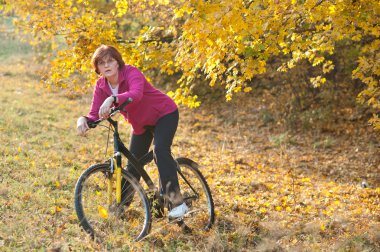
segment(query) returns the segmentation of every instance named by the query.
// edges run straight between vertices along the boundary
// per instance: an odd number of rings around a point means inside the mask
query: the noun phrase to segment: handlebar
[[[108,118],[112,117],[113,116],[121,111],[123,111],[124,107],[133,101],[133,99],[132,98],[128,98],[125,102],[120,105],[121,106],[111,108],[111,111]],[[95,128],[98,124],[107,119],[99,119],[93,122],[88,122],[89,129],[90,128]]]

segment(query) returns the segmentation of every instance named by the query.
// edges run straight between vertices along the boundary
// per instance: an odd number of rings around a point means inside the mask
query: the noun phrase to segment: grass
[[[25,42],[20,41],[20,39],[14,35],[11,29],[13,29],[12,26],[12,18],[10,17],[3,17],[0,13],[0,60],[4,60],[14,55],[21,55],[30,54],[32,51],[32,47],[28,44]]]
[[[70,144],[75,146],[75,142],[68,141],[66,137],[72,122],[69,120],[65,122],[51,119],[57,117],[66,118],[65,111],[70,105],[70,100],[61,105],[62,100],[56,99],[55,94],[49,94],[38,88],[38,84],[25,78],[25,60],[20,59],[17,63],[11,66],[1,67],[2,72],[12,72],[12,76],[1,76],[3,93],[1,98],[3,114],[0,125],[1,129],[1,141],[6,144],[1,146],[3,174],[1,186],[2,196],[1,201],[3,208],[1,213],[3,222],[0,229],[0,235],[3,239],[7,248],[36,248],[42,246],[47,247],[54,242],[55,231],[62,224],[58,217],[60,211],[56,211],[63,205],[71,205],[70,198],[73,184],[67,182],[67,175],[80,173],[75,170],[75,158],[74,153],[66,155],[63,146]],[[31,225],[23,225],[27,223],[34,223]],[[60,181],[60,186],[55,182]]]
[[[41,86],[27,67],[31,63],[29,57],[12,54],[0,63],[0,142],[1,166],[0,185],[0,251],[45,251],[51,249],[57,251],[102,251],[106,250],[127,251],[212,251],[350,251],[366,250],[375,251],[380,249],[380,189],[375,180],[369,179],[372,188],[363,189],[350,179],[354,170],[349,164],[357,165],[364,162],[360,159],[348,159],[350,147],[334,139],[334,144],[329,140],[314,146],[312,138],[292,136],[298,145],[286,145],[290,140],[288,134],[263,127],[257,130],[255,118],[244,120],[249,117],[238,103],[222,108],[201,108],[191,111],[181,108],[181,120],[173,151],[177,155],[191,157],[201,164],[201,168],[209,183],[215,199],[217,218],[214,228],[209,232],[197,232],[191,235],[182,234],[179,230],[162,222],[153,224],[159,230],[142,242],[136,244],[127,237],[118,245],[96,244],[80,229],[73,207],[73,192],[76,181],[82,171],[91,164],[104,160],[107,131],[100,128],[89,132],[87,138],[77,138],[75,130],[77,117],[87,112],[90,101],[90,94],[80,99],[69,99],[59,92],[48,92]],[[346,169],[336,179],[324,176],[324,168],[338,170],[343,164]],[[122,137],[129,138],[129,127],[124,123],[120,127],[125,129]],[[376,175],[378,170],[373,169],[365,172]],[[337,152],[337,147],[348,151]],[[230,120],[240,122],[231,125]],[[303,167],[311,167],[308,173]],[[364,148],[361,155],[366,158]],[[245,107],[255,106],[246,103]]]

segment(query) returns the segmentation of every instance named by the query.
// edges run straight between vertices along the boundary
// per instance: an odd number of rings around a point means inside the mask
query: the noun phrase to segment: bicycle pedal
[[[170,223],[176,224],[180,227],[181,227],[183,233],[188,234],[192,233],[192,229],[188,226],[186,224],[183,217],[181,217],[179,218],[173,219]]]
[[[174,218],[172,218],[168,217],[168,222],[171,223],[176,223],[180,222],[184,220],[184,217]]]
[[[192,229],[188,226],[185,224],[183,224],[182,227],[182,232],[186,234],[191,234],[192,233]]]

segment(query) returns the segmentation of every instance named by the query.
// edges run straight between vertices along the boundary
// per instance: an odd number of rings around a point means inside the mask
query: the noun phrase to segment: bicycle
[[[111,117],[122,111],[125,106],[133,100],[130,98],[118,107],[111,109],[110,115],[107,119],[101,119],[89,124],[89,128],[94,128],[104,120],[110,122],[109,129],[113,129],[114,155],[104,163],[92,165],[82,173],[76,184],[74,196],[75,210],[81,226],[94,239],[113,239],[122,238],[126,235],[133,237],[135,241],[140,241],[149,234],[152,224],[152,216],[163,217],[165,213],[164,208],[168,208],[167,202],[143,167],[154,159],[154,154],[152,149],[139,160],[129,151],[120,138],[118,130],[118,122]],[[215,221],[214,205],[210,189],[204,177],[198,168],[198,164],[190,159],[186,158],[176,158],[177,169],[181,192],[190,211],[182,218],[169,221],[176,223],[187,232],[197,229],[209,230]],[[135,177],[122,168],[122,155],[128,159],[147,186],[146,191]]]

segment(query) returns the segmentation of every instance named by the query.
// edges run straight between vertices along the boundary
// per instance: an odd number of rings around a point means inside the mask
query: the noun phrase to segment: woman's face
[[[118,76],[118,62],[113,58],[108,55],[106,55],[106,56],[99,60],[97,65],[98,67],[98,69],[101,75],[107,78]]]

